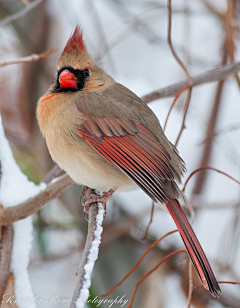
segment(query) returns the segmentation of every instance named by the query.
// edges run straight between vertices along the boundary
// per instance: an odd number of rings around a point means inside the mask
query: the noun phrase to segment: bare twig
[[[226,281],[218,281],[219,284],[227,284],[240,285],[240,282]],[[199,286],[195,286],[194,289],[194,290],[199,288],[204,286],[202,285],[197,285]]]
[[[152,200],[151,214],[149,223],[148,224],[144,235],[141,239],[141,240],[145,240],[147,237],[148,231],[153,219],[154,207],[154,201]]]
[[[60,177],[58,176],[62,175],[66,173],[62,170],[60,168],[56,163],[45,176],[43,180],[41,181],[43,182],[47,184],[48,184],[55,178]]]
[[[7,24],[12,22],[20,18],[25,16],[30,13],[30,11],[37,7],[43,0],[35,0],[35,1],[30,3],[30,4],[26,6],[20,11],[1,20],[0,23],[0,27],[3,26],[7,25]]]
[[[173,46],[171,38],[172,20],[172,13],[171,0],[168,0],[168,42],[170,47],[173,54],[173,55],[179,64],[183,69],[187,75],[188,79],[188,93],[187,98],[184,109],[184,115],[182,121],[181,127],[175,143],[175,146],[177,146],[184,128],[185,128],[185,121],[187,113],[191,98],[192,88],[193,83],[192,78],[189,73],[186,67],[177,54]],[[182,92],[183,91],[180,91],[180,95]],[[175,100],[174,105],[176,101],[177,100]],[[171,107],[170,110],[172,109]]]
[[[235,56],[234,55],[236,51],[236,45],[234,39],[235,33],[235,29],[234,24],[236,23],[235,18],[235,9],[236,5],[235,5],[234,1],[230,0],[227,1],[228,4],[226,13],[223,20],[224,21],[226,36],[226,46],[230,59],[230,60],[232,64],[235,60]],[[239,88],[240,90],[240,80],[237,74],[235,74],[235,78],[237,82]]]
[[[47,203],[56,198],[60,195],[69,187],[74,184],[73,180],[66,174],[64,174],[54,181],[47,185],[46,189],[45,189],[33,197],[22,203],[16,206],[6,208],[0,210],[0,225],[7,225],[24,218],[34,213],[39,210]]]
[[[219,284],[227,284],[240,285],[240,282],[226,281],[218,281]]]
[[[194,206],[193,204],[194,209],[201,210],[208,210],[225,209],[235,209],[240,207],[240,202],[238,201],[239,202],[232,201],[228,201],[230,202],[220,202],[208,203],[204,202],[204,204],[202,203],[195,203],[194,201]]]
[[[0,258],[0,306],[1,304],[3,295],[5,291],[8,279],[10,275],[10,268],[11,258],[13,239],[13,229],[12,225],[8,225],[3,227],[2,241],[1,244],[2,244]]]
[[[128,307],[129,308],[133,307],[132,306],[135,295],[139,287],[143,282],[150,274],[158,269],[158,267],[170,257],[178,253],[183,252],[188,252],[184,249],[180,249],[180,250],[175,251],[169,254],[165,257],[151,270],[138,282],[133,293],[130,303]]]
[[[237,63],[223,66],[223,67],[212,70],[210,70],[200,75],[193,77],[192,78],[193,83],[192,84],[193,87],[199,85],[210,82],[212,82],[224,79],[231,75],[232,75],[240,71],[240,64],[239,62]],[[150,93],[146,95],[141,98],[145,103],[148,103],[158,99],[163,98],[170,97],[176,95],[184,86],[188,85],[188,79],[183,81],[175,84],[161,89]]]
[[[168,120],[171,112],[176,103],[176,102],[183,92],[188,88],[189,88],[189,84],[188,84],[184,86],[176,95],[171,105],[167,115],[163,129],[163,131],[165,131]]]
[[[179,141],[182,133],[185,128],[186,128],[185,123],[186,117],[190,103],[192,91],[192,86],[191,86],[188,91],[187,99],[184,107],[184,113],[181,126],[179,133],[175,142],[175,146],[177,147]],[[192,80],[191,83],[192,85]]]
[[[29,56],[19,58],[2,62],[0,63],[0,67],[3,67],[7,65],[14,64],[24,63],[28,62],[32,62],[40,60],[40,59],[45,57],[57,51],[55,48],[54,48],[40,54],[33,54]]]
[[[123,279],[107,292],[106,294],[100,296],[105,297],[106,297],[116,288],[124,282],[127,278],[139,265],[143,259],[152,248],[156,246],[159,242],[169,235],[174,234],[172,233],[178,232],[178,230],[174,230],[167,233],[163,236],[150,245],[148,248],[141,257],[138,261],[132,268],[123,278]]]
[[[185,182],[184,186],[183,187],[182,191],[185,192],[186,186],[192,176],[198,172],[204,170],[209,169],[207,170],[212,170],[222,174],[228,177],[240,185],[240,182],[228,174],[218,169],[208,166],[204,166],[202,167],[201,167],[195,170],[190,174]]]
[[[101,242],[102,224],[104,216],[104,209],[102,203],[95,203],[90,206],[88,216],[89,214],[88,227],[88,233],[81,261],[79,268],[77,272],[77,282],[70,307],[71,308],[80,307],[84,307],[84,302],[88,299],[89,293],[89,288],[91,284],[91,276],[94,265],[97,259],[98,255],[99,246]]]
[[[172,20],[172,13],[171,0],[168,0],[168,6],[167,4],[168,10],[168,43],[172,52],[174,57],[179,64],[183,69],[187,75],[190,83],[191,80],[191,77],[186,67],[177,54],[173,46],[171,38]]]
[[[217,16],[220,20],[224,18],[224,14],[220,11],[216,5],[212,5],[214,4],[208,0],[202,0],[202,1],[209,10],[212,13]]]

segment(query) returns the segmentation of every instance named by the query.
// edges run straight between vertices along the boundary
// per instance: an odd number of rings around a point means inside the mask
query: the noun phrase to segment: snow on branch
[[[46,187],[46,184],[36,185],[28,180],[26,176],[22,173],[15,161],[9,144],[5,136],[1,118],[0,115],[0,145],[1,143],[0,151],[1,171],[0,194],[0,200],[3,207],[11,207],[24,201],[35,195]],[[25,301],[20,300],[24,298],[34,299],[34,297],[31,286],[27,269],[29,262],[29,257],[33,238],[32,234],[33,228],[31,215],[25,219],[17,222],[13,224],[14,233],[11,264],[11,270],[14,275],[14,282],[16,299],[19,300],[18,308],[25,308],[29,306]],[[33,303],[31,307],[35,308],[35,303]]]
[[[83,308],[89,296],[89,289],[91,285],[91,277],[94,265],[98,257],[99,248],[101,241],[101,236],[103,229],[102,224],[104,216],[105,211],[102,203],[95,203],[90,206],[89,211],[88,229],[88,233],[83,253],[80,265],[77,274],[77,281],[70,308]]]
[[[20,203],[16,206],[11,206],[7,208],[3,209],[0,208],[0,225],[7,225],[24,218],[38,211],[45,205],[52,200],[56,198],[62,194],[66,189],[74,184],[73,180],[72,180],[66,173],[56,179],[46,186],[43,190],[39,191],[32,197]],[[0,201],[1,204],[1,198]]]

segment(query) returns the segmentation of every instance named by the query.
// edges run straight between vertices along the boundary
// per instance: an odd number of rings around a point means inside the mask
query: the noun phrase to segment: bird
[[[39,126],[44,137],[52,159],[78,184],[84,185],[83,193],[87,187],[103,192],[102,194],[91,194],[85,204],[85,212],[93,202],[100,201],[105,204],[115,191],[124,192],[141,189],[157,204],[165,207],[173,218],[197,273],[203,286],[215,297],[221,292],[220,288],[206,256],[197,238],[180,205],[182,194],[178,186],[186,169],[185,164],[174,145],[167,139],[155,114],[139,97],[126,87],[118,83],[95,63],[88,51],[84,41],[81,28],[78,24],[70,37],[57,63],[57,72],[53,83],[42,97],[38,101],[36,113]]]

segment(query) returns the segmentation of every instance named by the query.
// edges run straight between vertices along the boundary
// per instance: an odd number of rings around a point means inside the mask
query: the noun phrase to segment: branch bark
[[[10,269],[11,257],[13,241],[13,226],[11,225],[7,225],[9,226],[4,226],[2,229],[2,241],[0,265],[0,274],[1,272],[0,279],[0,304],[1,306],[2,298],[3,296],[5,291],[8,279],[10,275]]]
[[[47,203],[52,200],[56,198],[61,194],[69,187],[75,183],[66,173],[58,178],[53,182],[47,185],[46,189],[42,191],[35,196],[20,204],[19,205],[0,210],[0,225],[7,225],[31,215],[39,210]]]
[[[104,209],[102,203],[95,203],[90,206],[88,216],[89,214],[88,227],[88,232],[86,241],[84,249],[79,268],[77,274],[77,281],[70,308],[76,308],[84,307],[84,304],[87,300],[89,296],[89,288],[91,284],[91,277],[93,268],[98,256],[99,246],[101,242],[102,224],[104,216]]]
[[[56,164],[55,164],[46,175],[42,181],[43,182],[47,184],[48,184],[54,179],[64,174],[66,174],[65,171],[61,170],[59,166]]]
[[[38,61],[38,60],[47,56],[57,51],[55,48],[54,48],[40,54],[33,54],[29,56],[18,58],[11,60],[5,61],[0,63],[0,67],[3,67],[7,65],[14,64],[30,62]]]
[[[210,70],[200,75],[193,77],[192,78],[192,87],[206,83],[211,82],[222,80],[228,77],[229,76],[239,72],[240,70],[240,62],[234,64],[222,66],[221,68],[213,69],[215,70]],[[146,95],[141,98],[145,103],[149,103],[160,98],[164,98],[173,96],[177,94],[184,86],[188,85],[189,80],[185,80],[183,81],[175,84],[150,93]]]

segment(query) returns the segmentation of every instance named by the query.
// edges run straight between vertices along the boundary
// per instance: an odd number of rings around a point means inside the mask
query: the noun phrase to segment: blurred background
[[[77,24],[81,25],[88,50],[99,66],[118,81],[140,96],[186,79],[186,75],[174,58],[167,42],[168,13],[166,0],[33,0],[0,0],[0,63],[9,60],[56,48],[57,52],[36,62],[8,65],[0,68],[0,107],[6,134],[10,142],[15,158],[21,169],[32,182],[39,183],[53,165],[46,146],[37,126],[35,114],[36,103],[53,81],[56,70],[55,65],[71,33]],[[50,301],[41,303],[36,307],[69,307],[67,303],[55,304],[49,299],[54,297],[69,300],[72,296],[76,281],[76,273],[86,238],[87,224],[80,200],[81,187],[75,185],[34,215],[35,240],[33,246],[29,270],[34,294]],[[178,144],[178,149],[187,166],[186,177],[198,167],[208,165],[219,169],[240,180],[240,113],[239,76],[235,75],[223,81],[203,85],[193,88],[185,129]],[[240,60],[240,0],[172,0],[172,41],[177,52],[192,76]],[[170,216],[155,206],[153,220],[146,239],[141,241],[151,214],[151,201],[141,190],[131,193],[115,193],[108,204],[100,253],[92,275],[91,298],[105,293],[127,273],[153,241],[176,228]],[[187,185],[186,194],[195,212],[193,227],[208,257],[218,280],[240,281],[240,187],[228,178],[211,170],[196,174]],[[150,308],[177,308],[187,307],[188,284],[188,259],[185,254],[179,254],[169,259],[142,284],[135,298],[133,307]],[[130,300],[135,286],[140,279],[165,256],[174,250],[184,248],[179,234],[172,234],[153,249],[134,273],[107,298],[112,299],[123,296]],[[218,301],[202,288],[193,291],[192,306],[197,308],[240,307],[240,285],[221,284],[222,296]],[[166,133],[171,142],[175,143],[181,125],[186,97],[185,92],[177,102],[168,121]],[[172,97],[155,101],[149,104],[163,125],[173,99]],[[32,2],[40,3],[27,15],[5,25],[1,25],[4,18],[21,10]],[[193,281],[196,286],[201,283],[193,272]],[[101,304],[100,307],[109,307],[109,304]],[[111,307],[121,307],[117,303]],[[88,307],[97,307],[93,303]]]

